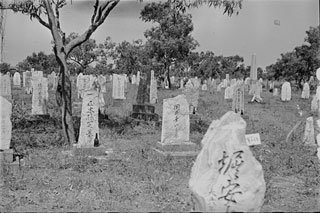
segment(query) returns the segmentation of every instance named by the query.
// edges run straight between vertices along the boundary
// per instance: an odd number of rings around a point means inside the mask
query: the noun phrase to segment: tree
[[[67,59],[72,50],[89,39],[92,34],[106,19],[110,13],[116,6],[120,0],[113,0],[103,1],[95,0],[93,8],[93,13],[91,17],[91,23],[87,30],[69,42],[67,42],[66,36],[61,27],[60,20],[60,10],[67,4],[67,0],[16,0],[8,3],[0,2],[0,9],[8,9],[28,15],[32,21],[32,19],[36,19],[39,23],[50,31],[53,39],[53,50],[60,68],[59,78],[57,90],[57,101],[62,111],[62,124],[65,141],[70,145],[75,142],[75,134],[72,119],[71,88],[70,72],[67,65]],[[235,0],[231,1],[225,0],[196,0],[192,2],[185,0],[167,0],[176,4],[176,9],[183,12],[189,7],[196,7],[205,4],[216,7],[223,6],[224,12],[230,15],[236,12],[238,8],[241,8],[241,0]]]
[[[10,72],[10,64],[6,63],[0,63],[0,73],[3,74],[7,74],[5,73]]]
[[[60,10],[67,4],[67,0],[28,0],[24,1],[15,1],[12,3],[5,4],[1,1],[0,9],[10,9],[15,12],[19,12],[23,14],[29,15],[30,19],[36,19],[39,23],[50,31],[53,39],[53,50],[60,68],[59,78],[57,90],[57,100],[62,112],[62,124],[65,141],[70,145],[76,142],[75,137],[75,133],[72,120],[71,86],[70,72],[69,72],[67,64],[67,59],[73,49],[79,46],[88,40],[92,34],[106,19],[112,10],[119,2],[119,0],[111,0],[102,2],[98,0],[95,1],[93,9],[93,14],[91,17],[91,23],[87,30],[80,35],[68,41],[61,27],[60,18]]]
[[[50,54],[48,55],[41,51],[37,53],[33,52],[31,56],[27,56],[27,58],[17,64],[18,69],[23,70],[31,70],[31,68],[34,68],[36,70],[40,70],[47,74],[51,73],[53,71],[57,72],[59,70],[59,66],[57,62],[54,54]]]
[[[146,5],[141,12],[141,19],[146,22],[152,22],[158,24],[147,31],[144,34],[147,40],[146,46],[150,51],[150,56],[163,65],[164,74],[167,78],[169,82],[169,88],[171,87],[170,76],[170,66],[174,63],[185,60],[189,54],[191,50],[195,49],[198,44],[191,35],[191,33],[193,30],[193,26],[191,18],[191,15],[180,12],[170,1],[165,2],[153,2]]]
[[[74,48],[70,53],[68,57],[69,60],[76,63],[80,68],[81,71],[85,70],[92,63],[97,60],[98,55],[98,51],[95,49],[98,47],[95,40],[90,38],[80,45]],[[65,39],[67,39],[66,43],[67,43],[80,36],[76,33],[72,33]]]

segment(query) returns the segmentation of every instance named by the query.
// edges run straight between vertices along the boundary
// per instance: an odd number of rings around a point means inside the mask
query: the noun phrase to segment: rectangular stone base
[[[97,147],[79,147],[75,146],[73,149],[72,154],[76,156],[82,155],[89,156],[100,156],[107,155],[110,150],[105,147],[101,146]]]
[[[9,150],[1,150],[0,153],[0,187],[3,186],[4,186],[4,180],[6,175],[20,176],[21,174],[21,169],[23,165],[24,167],[23,159],[21,159],[21,160],[17,157],[14,162],[13,155],[13,150],[11,149],[7,149]]]
[[[179,157],[196,156],[198,155],[200,151],[200,147],[195,144],[191,142],[186,142],[171,144],[164,144],[160,142],[157,142],[156,147],[153,148],[154,150],[162,155],[166,155],[165,156],[169,155],[175,157]]]

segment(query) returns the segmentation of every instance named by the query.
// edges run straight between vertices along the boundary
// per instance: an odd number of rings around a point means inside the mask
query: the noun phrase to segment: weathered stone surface
[[[153,104],[157,103],[158,99],[157,92],[157,81],[154,75],[154,71],[152,69],[151,73],[150,86],[150,103]]]
[[[94,147],[94,140],[96,136],[97,136],[99,140],[98,114],[98,92],[94,90],[89,90],[91,91],[85,91],[84,93],[82,106],[81,117],[81,123],[78,142],[78,147]]]
[[[312,112],[316,112],[318,109],[318,100],[316,95],[313,95],[313,97],[311,103],[311,110]]]
[[[47,87],[46,89],[43,87],[47,86],[43,77],[39,75],[40,76],[36,75],[38,76],[33,76],[32,81],[32,86],[33,90],[32,97],[32,110],[31,114],[34,115],[40,115],[47,114],[47,99],[48,101]]]
[[[229,100],[227,99],[232,99],[233,91],[232,93],[232,88],[231,87],[227,87],[225,90],[224,99]]]
[[[1,124],[0,129],[0,149],[4,149],[2,150],[9,149],[10,147],[11,138],[12,126],[11,120],[12,108],[12,104],[5,98],[1,96],[0,97],[0,102],[1,106],[0,113]]]
[[[278,96],[279,95],[279,91],[278,88],[274,88],[273,91],[273,96]]]
[[[186,98],[188,103],[189,103],[189,111],[191,114],[196,111],[197,111],[199,98],[199,88],[193,84],[191,80],[189,80],[186,85],[184,90],[183,93],[184,94]]]
[[[302,92],[301,97],[301,98],[305,99],[309,99],[310,95],[310,87],[308,83],[306,83],[308,82],[304,83]]]
[[[10,76],[6,74],[7,75],[4,75],[0,74],[0,94],[1,96],[6,98],[7,100],[11,101],[12,97],[11,88],[11,81]]]
[[[230,212],[234,211],[241,212],[259,212],[264,201],[264,197],[266,189],[266,185],[264,180],[262,166],[254,157],[246,143],[245,134],[246,122],[236,113],[229,111],[220,120],[212,122],[202,141],[203,148],[197,157],[192,169],[189,185],[196,202],[195,211],[220,212]]]
[[[281,100],[284,101],[290,101],[291,99],[291,87],[289,82],[284,82],[286,83],[283,83],[281,90]]]
[[[179,95],[175,97],[163,100],[163,114],[162,121],[161,144],[176,144],[189,142],[190,127],[189,112],[188,102],[187,101],[185,95]]]
[[[112,97],[115,99],[125,99],[125,80],[126,76],[123,75],[113,74],[112,83],[113,81]]]
[[[308,117],[306,120],[305,130],[304,135],[303,141],[305,144],[306,145],[310,146],[314,146],[316,145],[315,141],[314,124],[313,124],[314,122],[313,117]]]
[[[232,110],[237,113],[243,114],[244,112],[244,85],[242,84],[238,85],[237,84],[234,88],[232,100],[233,100],[232,105]]]
[[[19,72],[15,72],[13,76],[13,85],[17,87],[21,87],[21,76]]]

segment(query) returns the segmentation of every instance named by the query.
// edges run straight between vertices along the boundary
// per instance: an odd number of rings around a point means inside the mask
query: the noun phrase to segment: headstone
[[[310,87],[308,83],[306,83],[308,82],[304,83],[302,92],[301,97],[301,98],[305,99],[309,99],[310,95]]]
[[[98,76],[98,81],[100,88],[100,92],[102,93],[106,93],[106,84],[107,80],[105,76],[101,75]]]
[[[189,79],[188,82],[187,82],[184,90],[183,93],[186,97],[187,101],[189,104],[189,110],[190,114],[192,114],[196,112],[198,107],[199,93],[199,89],[193,84],[191,79]]]
[[[31,94],[32,92],[32,75],[31,71],[28,71],[24,72],[24,74],[23,85],[25,89],[25,91],[27,94]]]
[[[113,99],[126,99],[125,96],[125,76],[116,74],[113,74],[113,84],[112,95]]]
[[[42,93],[46,103],[47,103],[49,98],[48,89],[48,78],[43,77],[42,80],[43,81],[42,84]]]
[[[179,95],[175,97],[163,100],[163,116],[162,121],[161,144],[175,144],[188,143],[189,141],[190,128],[189,113],[189,106],[187,101],[185,95]]]
[[[207,91],[208,89],[208,88],[207,84],[203,84],[201,88],[202,91]]]
[[[212,122],[201,142],[203,147],[196,160],[192,168],[191,175],[189,182],[189,186],[195,199],[195,211],[214,212],[260,212],[262,206],[264,202],[264,197],[266,189],[266,184],[264,179],[262,166],[254,157],[246,142],[245,135],[246,122],[237,114],[231,111],[222,116],[220,120]]]
[[[256,58],[256,54],[252,54],[251,60],[250,73],[250,79],[253,80],[257,80],[257,71]]]
[[[274,88],[273,91],[273,96],[278,96],[279,94],[279,89],[278,88]]]
[[[225,100],[232,99],[233,94],[232,89],[231,87],[227,87],[225,90],[224,100],[225,98]]]
[[[78,142],[78,147],[87,148],[94,147],[94,140],[97,136],[99,140],[99,136],[98,117],[98,91],[94,90],[89,90],[91,91],[85,91],[83,95],[82,107],[81,116],[81,123]]]
[[[315,141],[314,124],[313,126],[314,120],[313,122],[313,117],[311,116],[312,117],[308,117],[306,120],[305,130],[304,134],[303,141],[305,144],[306,145],[310,146],[314,146],[316,145]]]
[[[180,89],[183,89],[184,87],[184,79],[180,79]]]
[[[291,99],[291,87],[289,82],[284,82],[281,89],[281,100],[284,101],[290,101]]]
[[[0,146],[0,150],[5,150],[10,148],[11,137],[12,127],[11,119],[12,109],[12,104],[5,98],[1,96],[0,97],[0,102],[1,106],[0,115],[1,123]]]
[[[137,74],[136,84],[139,85],[140,83],[140,79],[141,79],[140,75],[140,71],[138,71]]]
[[[236,113],[244,114],[244,85],[242,84],[240,85],[235,86],[233,94],[232,110]]]
[[[10,76],[6,74],[7,75],[4,75],[0,74],[0,95],[5,98],[9,101],[13,100],[12,99],[11,86],[11,81]]]
[[[21,87],[21,76],[19,72],[15,72],[13,76],[13,85],[17,87]]]
[[[32,110],[31,114],[34,115],[40,115],[47,114],[47,102],[44,86],[44,81],[42,76],[34,76],[32,79],[32,86],[33,90],[32,97]]]
[[[131,83],[133,84],[137,84],[137,79],[136,75],[132,75]]]
[[[318,110],[318,100],[316,95],[313,95],[313,97],[311,103],[311,111],[313,112],[317,112]]]
[[[256,80],[255,83],[253,83],[251,88],[253,96],[252,100],[251,101],[251,102],[255,101],[260,102],[262,101],[261,94],[262,90],[262,86],[260,82]]]
[[[316,71],[316,76],[319,81],[320,81],[320,69],[319,67]]]
[[[157,93],[157,81],[154,76],[154,72],[152,69],[151,73],[150,86],[150,103],[153,104],[157,103],[158,98]]]

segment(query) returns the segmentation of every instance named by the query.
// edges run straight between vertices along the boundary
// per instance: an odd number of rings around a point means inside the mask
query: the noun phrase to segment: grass
[[[26,165],[20,175],[16,176],[7,173],[6,180],[6,186],[3,190],[0,199],[0,211],[157,211],[191,211],[194,207],[188,184],[191,170],[195,157],[181,158],[164,157],[155,153],[152,149],[161,136],[161,127],[148,126],[143,124],[136,126],[127,118],[112,120],[113,116],[99,116],[100,144],[114,149],[114,158],[107,161],[100,161],[85,156],[71,157],[61,153],[67,148],[63,142],[59,113],[54,101],[50,106],[50,117],[46,118],[30,116],[31,108],[31,96],[22,94],[22,90],[13,90],[13,97],[15,101],[12,117],[13,125],[12,142],[14,147],[23,154]],[[267,186],[263,211],[313,211],[318,209],[319,161],[315,153],[317,148],[304,146],[300,140],[304,130],[304,125],[300,126],[289,144],[285,142],[286,136],[296,123],[310,115],[310,100],[303,100],[299,98],[299,94],[293,94],[293,100],[289,102],[281,102],[279,97],[273,97],[271,93],[264,92],[262,96],[267,104],[248,104],[250,97],[245,94],[245,112],[247,125],[246,134],[260,133],[262,145],[251,147],[253,154],[262,165]],[[212,94],[201,91],[198,112],[199,120],[191,120],[190,127],[190,137],[192,142],[199,144],[208,127],[212,120],[218,119],[225,113],[231,109],[231,102],[223,100],[223,93]],[[163,99],[180,94],[179,90],[170,91],[158,90],[159,101],[156,105],[156,113],[162,116],[162,107]],[[74,122],[76,129],[79,129],[81,108],[75,108],[74,113]],[[299,115],[296,107],[297,103],[304,112],[303,117]],[[50,93],[50,97],[54,97],[54,93]],[[74,102],[80,101],[74,97]]]

